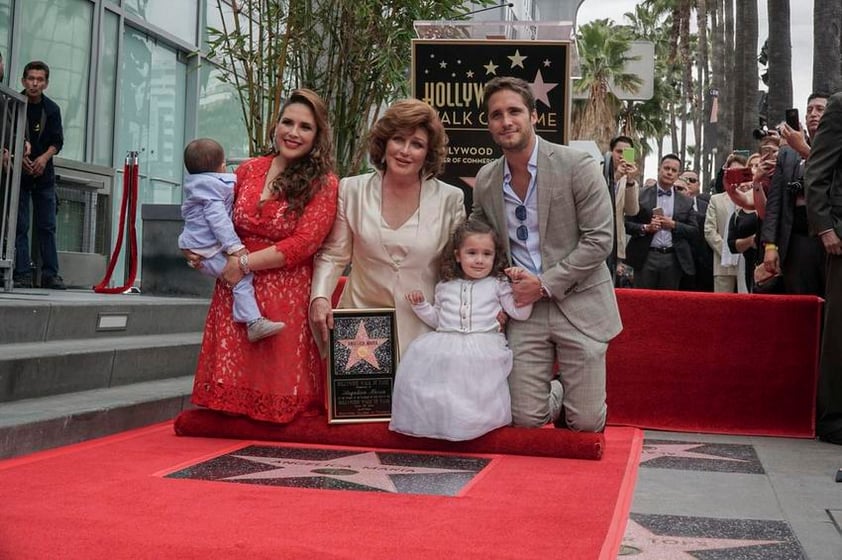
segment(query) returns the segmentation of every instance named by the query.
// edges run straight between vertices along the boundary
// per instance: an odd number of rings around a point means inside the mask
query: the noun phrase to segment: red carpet
[[[581,433],[555,429],[500,428],[472,441],[456,442],[407,436],[390,431],[386,422],[346,424],[328,424],[324,417],[299,418],[295,422],[285,425],[257,421],[242,417],[233,417],[205,409],[193,409],[182,412],[175,420],[175,433],[184,436],[213,437],[364,447],[374,447],[386,449],[405,449],[460,453],[488,453],[563,458],[588,459],[600,459],[603,453],[604,435],[597,433]]]
[[[6,560],[60,558],[93,560],[122,558],[235,559],[403,559],[449,557],[464,559],[570,558],[579,560],[616,558],[628,513],[642,440],[640,431],[629,428],[609,428],[605,434],[605,451],[602,461],[594,461],[498,455],[484,456],[491,461],[457,497],[269,486],[162,477],[183,467],[235,450],[250,442],[215,439],[176,437],[171,422],[63,448],[0,462],[0,558]],[[286,447],[314,447],[278,443]]]
[[[609,345],[607,368],[608,420],[610,424],[679,431],[805,437],[814,437],[815,399],[821,308],[821,299],[810,296],[774,296],[677,292],[620,289],[616,292],[625,330]]]

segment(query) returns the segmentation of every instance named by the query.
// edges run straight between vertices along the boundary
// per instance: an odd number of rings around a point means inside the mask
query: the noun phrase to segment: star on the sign
[[[445,68],[447,67],[447,62],[445,61],[441,61],[439,64],[440,68],[444,69]]]
[[[471,70],[470,70],[466,72],[466,77],[469,78],[473,78],[474,74],[475,73]]]
[[[557,86],[557,83],[545,83],[540,70],[536,74],[534,81],[530,85],[536,100],[540,101],[549,108],[551,107],[548,96],[547,94]]]
[[[476,177],[460,177],[460,179],[464,182],[472,189],[475,187],[476,179]]]
[[[375,339],[369,338],[364,322],[360,321],[355,337],[352,339],[345,339],[337,341],[350,350],[350,355],[347,363],[345,367],[345,371],[349,370],[360,361],[365,361],[380,370],[380,366],[375,354],[375,350],[388,340],[387,338],[379,338]]]
[[[493,60],[490,60],[488,64],[483,66],[486,70],[486,75],[490,74],[495,75],[496,75],[496,70],[498,66],[493,63]]]
[[[763,545],[780,544],[784,541],[725,539],[689,536],[658,535],[650,531],[630,518],[623,541],[623,548],[634,550],[634,554],[627,554],[637,560],[696,560],[697,556],[691,554],[691,552],[708,550],[720,550]]]
[[[549,67],[551,66],[551,62],[549,59],[545,59],[543,62],[543,66],[545,67]]]
[[[383,464],[376,452],[365,452],[344,457],[325,460],[305,460],[285,458],[238,455],[233,456],[244,460],[267,465],[275,468],[265,471],[229,477],[223,480],[271,479],[324,477],[369,487],[392,493],[398,492],[391,478],[392,475],[448,474],[474,471],[455,469],[433,468]]]
[[[520,55],[519,50],[516,50],[514,55],[506,57],[511,60],[511,68],[518,66],[523,69],[523,61],[528,57]]]
[[[640,463],[642,464],[648,461],[663,457],[695,459],[704,460],[714,460],[740,462],[750,462],[742,459],[737,459],[702,453],[693,452],[692,449],[698,449],[706,444],[692,443],[689,444],[645,444],[642,451]]]

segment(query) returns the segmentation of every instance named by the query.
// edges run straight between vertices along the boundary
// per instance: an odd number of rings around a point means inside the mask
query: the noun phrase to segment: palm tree
[[[768,67],[768,91],[766,111],[766,118],[770,127],[782,121],[786,109],[792,106],[793,89],[791,76],[792,54],[790,32],[790,11],[789,0],[768,0],[768,27],[770,31],[767,43]]]
[[[755,142],[752,136],[752,130],[758,126],[758,86],[757,49],[758,27],[758,11],[756,2],[750,1],[741,1],[736,4],[735,48],[736,52],[734,74],[735,87],[734,96],[734,147],[741,148],[750,148]]]
[[[832,93],[842,90],[842,65],[840,61],[840,30],[842,26],[842,4],[837,0],[814,0],[814,41],[813,64],[813,91]]]
[[[708,89],[709,77],[709,60],[708,51],[709,47],[707,30],[708,24],[708,8],[706,0],[696,0],[696,13],[698,34],[697,45],[697,83],[694,100],[695,109],[693,123],[694,136],[700,149],[696,150],[693,167],[699,174],[700,180],[705,180],[709,171],[708,161],[710,153],[710,146],[707,140],[707,136],[704,132],[703,124],[710,109],[705,93]]]
[[[606,150],[611,138],[616,135],[620,102],[610,90],[611,83],[627,91],[636,92],[643,82],[638,76],[624,71],[626,64],[633,59],[627,55],[631,36],[623,27],[615,25],[611,19],[600,19],[588,23],[579,27],[577,40],[582,78],[574,84],[575,91],[588,93],[588,99],[578,102],[573,114],[572,131],[572,139],[590,139],[596,141],[601,150]]]

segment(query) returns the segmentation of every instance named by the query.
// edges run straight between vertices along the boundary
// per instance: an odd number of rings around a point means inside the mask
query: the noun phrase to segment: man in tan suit
[[[514,426],[540,426],[555,419],[554,403],[562,403],[567,426],[576,431],[601,431],[606,419],[605,386],[605,357],[608,343],[622,328],[610,274],[605,262],[613,246],[613,207],[597,162],[585,153],[544,141],[536,136],[534,128],[537,118],[534,96],[524,80],[502,76],[486,84],[485,95],[489,131],[503,151],[503,157],[482,167],[476,178],[472,215],[489,223],[499,232],[511,262],[527,271],[512,285],[517,305],[535,304],[529,320],[509,322],[507,332],[515,360],[509,378]],[[559,366],[560,384],[552,382],[556,362]]]
[[[609,152],[605,154],[604,159],[603,173],[607,183],[615,214],[615,243],[608,261],[609,269],[615,277],[615,286],[617,277],[626,276],[626,267],[624,263],[626,252],[625,216],[635,216],[639,211],[639,196],[640,188],[636,178],[638,171],[636,163],[624,160],[624,149],[633,148],[633,142],[631,138],[621,135],[612,139],[609,145]]]

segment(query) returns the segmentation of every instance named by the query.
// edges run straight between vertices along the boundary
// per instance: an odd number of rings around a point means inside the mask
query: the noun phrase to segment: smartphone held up
[[[733,167],[725,170],[725,183],[729,185],[738,185],[744,183],[749,183],[753,181],[753,173],[751,168],[745,167],[737,168],[739,167]]]
[[[787,125],[791,128],[796,131],[800,130],[800,126],[799,113],[797,108],[792,108],[785,111],[785,121]]]

